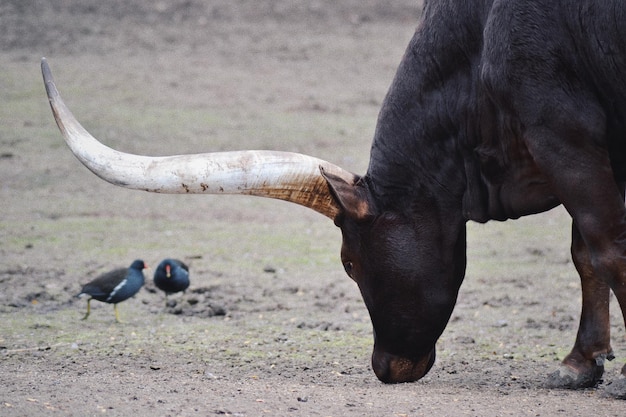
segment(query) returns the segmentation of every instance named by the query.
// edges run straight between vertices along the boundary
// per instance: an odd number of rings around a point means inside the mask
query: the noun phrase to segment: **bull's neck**
[[[463,158],[455,147],[455,135],[439,132],[432,134],[427,126],[414,122],[406,122],[410,120],[416,121],[411,113],[405,114],[396,110],[383,109],[371,150],[370,164],[367,176],[373,191],[380,201],[393,201],[419,198],[426,195],[435,196],[451,202],[459,202],[459,210],[465,190],[466,179],[463,168]]]
[[[438,199],[461,214],[463,210],[463,201],[468,195],[467,163],[471,160],[471,147],[476,138],[467,138],[468,132],[476,131],[469,123],[476,119],[476,91],[472,91],[478,77],[478,61],[482,45],[480,28],[483,23],[456,22],[450,11],[445,9],[447,2],[435,2],[427,11],[429,25],[421,24],[410,43],[381,109],[372,146],[368,175],[371,186],[380,201],[396,201],[400,199],[414,199],[427,194]],[[463,18],[479,18],[466,14]],[[465,33],[458,28],[464,28],[469,31]],[[476,33],[468,32],[475,29]]]
[[[485,92],[480,79],[480,61],[482,44],[479,21],[461,26],[467,30],[474,28],[480,32],[472,34],[461,31],[440,33],[456,22],[447,20],[453,12],[446,14],[444,9],[448,2],[434,2],[427,20],[431,26],[421,26],[410,43],[381,109],[373,142],[367,177],[373,193],[383,209],[405,207],[425,198],[444,208],[446,217],[457,214],[467,220],[485,222],[492,219],[503,220],[547,210],[559,203],[520,138],[520,128],[512,121],[498,131],[498,109]],[[436,12],[446,15],[438,20],[431,16]]]

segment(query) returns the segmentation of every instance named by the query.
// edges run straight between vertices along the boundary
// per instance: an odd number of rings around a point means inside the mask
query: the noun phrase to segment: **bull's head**
[[[360,177],[330,163],[300,154],[267,151],[248,151],[153,157],[140,156],[118,152],[100,143],[79,124],[59,96],[45,58],[42,62],[43,76],[51,107],[58,126],[71,150],[81,162],[102,179],[119,186],[163,193],[240,194],[282,199],[308,207],[332,219],[342,229],[343,239],[341,257],[346,272],[358,285],[370,314],[374,329],[375,341],[372,364],[377,377],[385,382],[404,382],[418,380],[428,372],[435,360],[435,343],[446,325],[455,302],[460,280],[443,277],[461,277],[464,266],[464,232],[440,233],[450,226],[435,207],[388,207],[376,193],[369,176]]]

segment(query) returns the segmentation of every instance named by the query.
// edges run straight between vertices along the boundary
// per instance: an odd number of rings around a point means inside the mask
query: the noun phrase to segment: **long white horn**
[[[295,153],[271,151],[240,151],[154,157],[135,155],[117,151],[102,144],[83,128],[64,103],[57,90],[47,60],[43,58],[41,64],[45,87],[56,122],[70,149],[84,165],[101,178],[113,184],[123,187],[161,193],[244,194],[285,200],[308,207],[334,220],[341,211],[321,171],[339,177],[349,183],[356,183],[357,176],[331,163],[309,156]]]

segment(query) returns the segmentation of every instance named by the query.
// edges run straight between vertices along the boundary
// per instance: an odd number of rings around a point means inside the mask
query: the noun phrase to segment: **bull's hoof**
[[[605,391],[607,395],[617,399],[626,400],[626,377],[622,374],[618,379],[607,384]]]
[[[613,353],[610,349],[607,353],[599,354],[591,361],[583,359],[582,356],[573,351],[566,357],[557,370],[548,376],[547,386],[551,388],[570,389],[580,389],[596,387],[602,380],[602,376],[604,372],[604,364],[606,360],[610,361],[614,359]]]
[[[580,372],[570,366],[564,365],[560,365],[556,371],[548,375],[548,379],[547,384],[549,388],[570,389],[581,389],[595,387],[600,382],[604,370],[604,366],[594,366],[584,372]]]

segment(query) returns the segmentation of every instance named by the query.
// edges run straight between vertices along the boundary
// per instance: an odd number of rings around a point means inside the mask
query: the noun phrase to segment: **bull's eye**
[[[348,276],[352,277],[353,268],[353,264],[351,261],[347,261],[343,263],[344,269]]]

